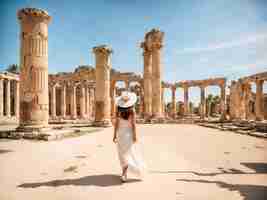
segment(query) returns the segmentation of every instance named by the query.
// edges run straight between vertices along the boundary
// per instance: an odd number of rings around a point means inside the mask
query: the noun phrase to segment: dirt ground
[[[129,182],[122,184],[119,178],[120,168],[115,145],[112,142],[112,128],[108,128],[101,131],[63,140],[46,142],[25,140],[14,140],[0,139],[0,200],[26,200],[33,199],[44,200],[51,199],[56,200],[77,199],[128,199],[178,200],[182,199],[191,200],[226,200],[237,200],[241,199],[252,200],[267,200],[267,140],[193,125],[168,125],[138,125],[139,140],[144,152],[147,169],[144,181],[140,181],[131,176]]]

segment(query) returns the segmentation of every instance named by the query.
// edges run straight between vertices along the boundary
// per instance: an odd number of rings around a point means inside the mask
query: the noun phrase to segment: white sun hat
[[[126,108],[131,107],[136,103],[137,99],[137,97],[135,93],[126,91],[123,91],[121,95],[122,96],[117,97],[115,102],[118,107]]]

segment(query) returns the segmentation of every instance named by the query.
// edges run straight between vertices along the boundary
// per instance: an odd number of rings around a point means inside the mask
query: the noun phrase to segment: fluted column
[[[175,120],[177,111],[176,106],[176,89],[174,86],[172,89],[171,87],[172,93],[172,116]]]
[[[95,60],[96,70],[95,74],[96,78],[96,85],[95,96],[96,100],[95,121],[95,125],[98,126],[111,126],[110,104],[110,72],[111,68],[110,59],[110,55],[113,51],[111,49],[104,45],[96,47],[95,48],[94,46],[93,51],[95,54],[96,62]]]
[[[200,110],[200,115],[201,119],[204,119],[205,117],[205,109],[206,111],[205,107],[206,109],[205,94],[205,86],[200,86],[200,92],[201,90],[200,94],[201,93],[200,97],[201,95]]]
[[[11,101],[10,94],[11,96],[10,89],[10,80],[7,79],[6,82],[6,89],[5,87],[6,91],[5,90],[6,98],[5,104],[6,112],[6,117],[11,117],[11,107],[10,105]]]
[[[263,110],[264,110],[263,93],[263,82],[265,81],[261,80],[256,80],[256,93],[255,108],[256,120],[263,120],[264,118]]]
[[[71,117],[72,119],[76,119],[77,117],[77,111],[76,96],[76,86],[74,85],[72,86],[71,99]]]
[[[61,115],[63,119],[66,117],[66,85],[63,85],[61,89]]]
[[[151,34],[152,44],[152,90],[153,94],[152,99],[152,110],[153,118],[162,118],[162,101],[161,94],[162,96],[161,79],[161,75],[162,71],[161,67],[161,52],[163,37],[164,33],[158,30],[154,29],[149,33]]]
[[[184,114],[187,115],[189,114],[189,108],[188,97],[189,99],[188,92],[188,86],[185,86],[183,87],[184,91]]]
[[[4,84],[3,86],[4,82],[3,79],[0,79],[0,117],[2,117],[4,113],[3,114],[4,108]]]
[[[144,116],[146,119],[151,117],[152,115],[152,54],[151,49],[148,48],[148,46],[147,42],[143,42],[141,45],[141,48],[143,48],[143,59],[144,64],[143,71],[144,89]]]
[[[80,91],[80,116],[81,118],[85,118],[85,90],[84,86],[81,86]]]
[[[221,84],[220,86],[221,92],[220,104],[221,116],[221,120],[224,120],[225,118],[225,111],[226,113],[225,104],[225,99],[226,101],[225,97],[226,99],[225,90],[225,84]]]
[[[19,81],[15,81],[14,96],[14,110],[16,118],[19,119]]]
[[[20,124],[19,129],[25,130],[28,126],[30,131],[34,128],[38,129],[48,126],[49,113],[48,76],[48,25],[51,19],[47,12],[43,10],[35,8],[25,8],[20,10],[19,10],[17,15],[21,25],[20,42],[20,113]]]
[[[51,89],[51,114],[52,118],[56,118],[56,87],[54,84]]]

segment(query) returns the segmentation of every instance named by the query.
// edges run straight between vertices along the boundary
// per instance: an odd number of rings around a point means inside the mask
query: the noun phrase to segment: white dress
[[[127,120],[120,118],[119,121],[117,132],[117,149],[121,167],[123,168],[128,165],[128,167],[127,172],[128,172],[142,179],[144,176],[145,168],[145,164],[143,158],[143,153],[141,149],[141,145],[139,141],[137,143],[133,143],[133,135],[132,137],[133,132],[131,127],[131,123]],[[139,136],[138,139],[140,138]]]

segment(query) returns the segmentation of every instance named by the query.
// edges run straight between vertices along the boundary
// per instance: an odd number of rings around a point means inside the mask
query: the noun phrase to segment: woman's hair
[[[128,120],[130,116],[134,114],[134,112],[133,107],[126,108],[118,107],[117,108],[117,117],[121,117],[123,119]]]

